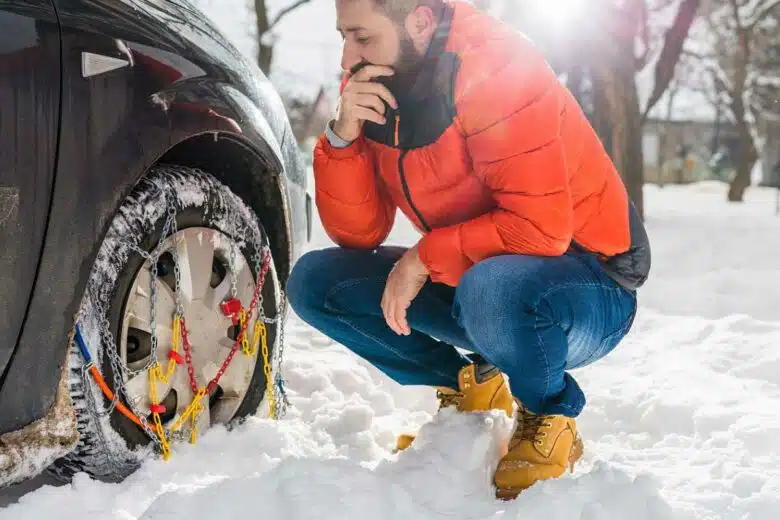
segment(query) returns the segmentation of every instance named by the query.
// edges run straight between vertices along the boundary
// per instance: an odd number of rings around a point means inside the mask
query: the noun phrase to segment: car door
[[[60,104],[60,32],[55,10],[51,0],[0,0],[0,376],[4,372],[24,322],[28,301],[35,283],[36,272],[46,226],[57,150]]]

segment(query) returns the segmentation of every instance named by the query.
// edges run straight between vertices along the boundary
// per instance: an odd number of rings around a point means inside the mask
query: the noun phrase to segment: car
[[[0,2],[0,366],[0,484],[7,485],[47,472],[66,481],[81,471],[101,480],[120,481],[151,457],[169,458],[178,443],[192,443],[217,424],[228,428],[254,414],[277,416],[284,411],[284,385],[280,378],[286,277],[311,237],[311,196],[307,190],[306,169],[278,92],[253,62],[240,53],[203,13],[185,0],[6,0]]]

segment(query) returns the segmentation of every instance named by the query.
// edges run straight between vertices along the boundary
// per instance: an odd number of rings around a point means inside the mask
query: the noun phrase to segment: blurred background
[[[723,192],[728,201],[741,202],[750,186],[775,187],[780,195],[780,0],[471,0],[474,4],[527,34],[542,48],[553,67],[583,106],[624,177],[633,200],[642,208],[645,185],[665,186],[715,180],[729,187]],[[333,0],[192,0],[208,14],[242,52],[256,61],[282,94],[304,157],[310,161],[312,146],[335,108],[338,91],[341,39],[335,29],[335,6]]]

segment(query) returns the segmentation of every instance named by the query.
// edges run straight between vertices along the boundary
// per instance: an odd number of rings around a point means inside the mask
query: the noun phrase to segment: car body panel
[[[185,2],[162,0],[56,0],[62,35],[63,76],[61,141],[50,219],[39,270],[39,280],[30,303],[29,318],[0,392],[0,433],[18,428],[40,417],[52,403],[65,356],[64,346],[101,240],[123,198],[144,173],[172,147],[190,137],[210,133],[238,140],[266,161],[284,197],[291,247],[284,253],[291,263],[299,254],[306,238],[306,211],[305,176],[291,132],[281,100],[266,78],[225,40],[200,13]],[[114,69],[84,77],[84,52],[116,65]],[[51,351],[62,355],[40,355]]]
[[[23,323],[34,282],[45,231],[55,165],[60,97],[60,36],[55,10],[50,0],[40,0],[29,2],[0,2],[0,377],[11,358]]]

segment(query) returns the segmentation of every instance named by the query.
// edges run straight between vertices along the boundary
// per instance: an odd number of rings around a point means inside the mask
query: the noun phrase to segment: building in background
[[[776,187],[780,189],[780,118],[765,118],[759,125],[759,131],[763,140],[763,146],[759,152],[759,159],[761,162],[761,177],[758,181],[759,185]]]
[[[643,151],[646,182],[656,184],[674,184],[695,182],[705,180],[717,180],[728,182],[734,174],[733,161],[739,145],[737,130],[732,123],[701,120],[669,120],[658,118],[648,118],[643,127]]]

